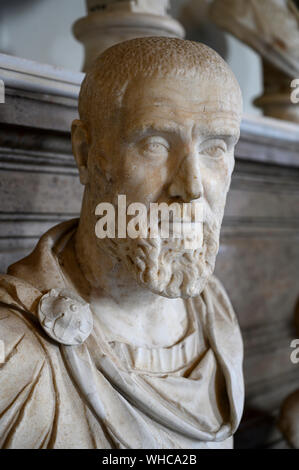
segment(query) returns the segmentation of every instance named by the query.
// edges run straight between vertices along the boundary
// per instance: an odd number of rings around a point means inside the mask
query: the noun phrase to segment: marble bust
[[[153,37],[130,40],[111,47],[99,56],[83,82],[79,99],[79,119],[72,124],[72,143],[81,183],[85,186],[80,219],[62,223],[43,235],[32,254],[8,268],[8,274],[0,276],[0,338],[5,344],[5,361],[0,367],[0,448],[147,448],[184,448],[203,449],[232,448],[234,434],[242,415],[244,395],[242,367],[243,345],[237,320],[225,290],[213,274],[226,198],[234,165],[234,148],[239,138],[242,103],[241,93],[234,75],[218,54],[203,44],[172,38]],[[101,201],[116,206],[119,194],[125,195],[127,204],[138,202],[149,208],[151,203],[203,205],[202,223],[191,223],[193,233],[203,230],[202,247],[186,248],[183,238],[114,237],[98,238],[95,229],[98,219],[96,208]]]

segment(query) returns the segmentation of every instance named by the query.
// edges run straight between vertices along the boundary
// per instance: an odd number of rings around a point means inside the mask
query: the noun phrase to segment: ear
[[[80,180],[81,184],[86,185],[88,181],[88,169],[87,165],[88,161],[89,145],[89,137],[88,132],[83,122],[77,119],[73,121],[72,126],[71,132],[72,136],[72,149],[77,165],[79,172]]]

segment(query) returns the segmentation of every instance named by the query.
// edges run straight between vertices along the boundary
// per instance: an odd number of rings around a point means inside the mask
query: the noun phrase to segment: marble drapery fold
[[[95,315],[95,325],[93,333],[83,345],[74,347],[58,345],[45,335],[36,323],[36,311],[39,300],[43,294],[53,288],[62,288],[66,286],[57,259],[57,253],[76,229],[77,221],[70,221],[56,227],[43,236],[32,254],[9,269],[9,275],[0,277],[0,339],[5,342],[6,359],[0,370],[0,447],[8,448],[228,448],[232,446],[232,435],[238,426],[243,409],[242,342],[236,318],[224,289],[213,276],[200,297],[186,301],[186,305],[195,320],[194,331],[204,337],[204,349],[196,348],[196,341],[186,353],[191,361],[180,367],[179,343],[170,348],[161,349],[158,354],[160,358],[152,374],[149,369],[135,368],[139,361],[133,360],[130,364],[126,359],[126,348],[121,345],[113,349],[102,333],[100,324]],[[188,336],[181,341],[181,348],[186,347],[191,340]]]

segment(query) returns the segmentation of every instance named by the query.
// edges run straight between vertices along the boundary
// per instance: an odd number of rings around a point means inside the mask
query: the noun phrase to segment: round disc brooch
[[[86,340],[92,331],[93,327],[93,317],[88,303],[75,293],[67,289],[51,289],[47,294],[43,295],[39,302],[38,309],[38,316],[40,324],[49,337],[60,343],[66,345],[80,345]]]

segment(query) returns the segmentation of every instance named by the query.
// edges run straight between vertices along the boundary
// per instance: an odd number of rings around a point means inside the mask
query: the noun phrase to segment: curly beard
[[[109,251],[111,255],[122,261],[138,283],[155,293],[170,298],[188,298],[198,296],[203,290],[214,270],[215,262],[219,247],[219,241],[221,222],[213,216],[210,211],[208,219],[202,225],[203,236],[202,247],[194,249],[185,249],[185,238],[153,238],[119,239],[121,238],[98,240],[102,248]]]

